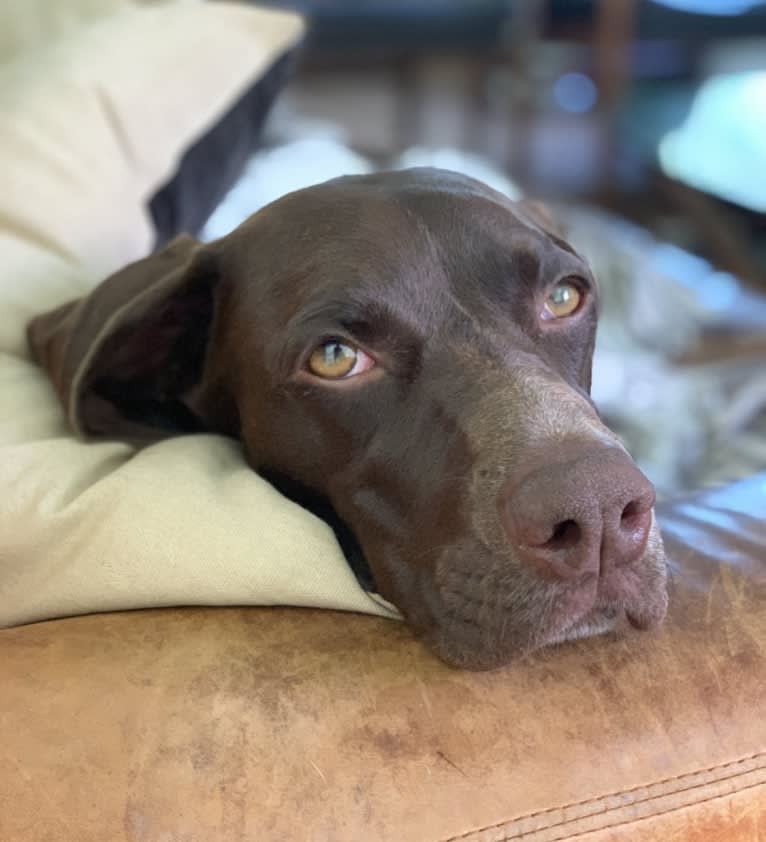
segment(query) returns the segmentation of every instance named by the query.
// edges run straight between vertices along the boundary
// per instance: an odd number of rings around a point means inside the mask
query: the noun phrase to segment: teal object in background
[[[685,122],[680,127],[669,132],[661,139],[658,149],[659,163],[665,174],[700,190],[758,212],[766,212],[766,70],[712,77],[699,88]]]
[[[700,14],[719,15],[736,15],[744,13],[763,4],[758,0],[655,0],[656,3],[681,11]]]

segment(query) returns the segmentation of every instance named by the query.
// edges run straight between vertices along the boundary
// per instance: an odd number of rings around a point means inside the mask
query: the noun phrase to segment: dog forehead
[[[415,168],[404,170],[380,172],[368,175],[342,177],[318,186],[317,191],[327,190],[329,198],[343,192],[358,206],[374,205],[389,212],[392,221],[396,218],[410,220],[415,216],[430,226],[439,227],[450,225],[464,231],[494,222],[503,228],[514,227],[540,232],[539,228],[524,214],[520,204],[482,182],[461,173],[432,168]]]
[[[562,259],[572,261],[572,253],[526,215],[521,204],[466,175],[433,169],[416,169],[359,176],[346,176],[290,193],[263,209],[232,234],[222,249],[230,266],[242,282],[240,295],[270,298],[269,317],[273,307],[290,314],[330,299],[372,299],[401,315],[405,321],[423,319],[436,323],[458,304],[480,317],[486,307],[498,312],[497,301],[513,294],[516,278],[535,279]]]
[[[448,228],[458,236],[489,227],[504,230],[526,230],[545,239],[547,235],[525,211],[523,205],[483,183],[460,173],[430,168],[416,168],[405,170],[379,172],[365,175],[344,176],[289,193],[264,208],[254,219],[300,234],[299,243],[341,237],[390,234],[404,241],[417,238],[424,225],[436,232]]]
[[[483,182],[461,173],[442,169],[426,167],[399,170],[381,171],[371,174],[344,176],[328,181],[316,187],[329,186],[352,189],[373,190],[401,195],[436,194],[443,196],[484,198],[494,200],[502,204],[513,204],[511,199]]]
[[[523,206],[484,184],[459,173],[430,169],[416,169],[357,176],[346,176],[290,193],[263,209],[235,233],[240,245],[238,251],[246,260],[251,250],[260,264],[265,251],[274,269],[307,265],[341,278],[345,266],[352,277],[356,268],[370,270],[370,274],[389,276],[409,267],[458,267],[477,257],[511,260],[517,252],[524,256],[545,251],[551,244],[551,236],[525,214]]]

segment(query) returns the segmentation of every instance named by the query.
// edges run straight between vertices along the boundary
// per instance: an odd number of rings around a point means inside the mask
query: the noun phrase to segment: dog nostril
[[[624,454],[595,447],[582,454],[578,451],[569,459],[550,464],[541,456],[541,464],[517,482],[506,480],[497,499],[500,521],[514,558],[547,581],[577,581],[580,585],[601,575],[614,577],[613,569],[637,563],[646,551],[653,525],[654,488]]]
[[[610,564],[618,567],[634,562],[645,551],[652,523],[652,514],[653,494],[650,499],[647,495],[644,499],[638,497],[629,502],[622,510],[618,524],[606,528],[602,550],[602,558],[608,559]]]
[[[576,546],[581,540],[582,534],[580,526],[573,520],[569,519],[560,522],[555,525],[551,536],[543,545],[544,548],[554,550],[568,549]]]
[[[639,501],[633,500],[626,505],[621,514],[621,528],[625,530],[631,530],[641,525],[641,522],[645,519],[646,511],[646,507],[641,505]]]

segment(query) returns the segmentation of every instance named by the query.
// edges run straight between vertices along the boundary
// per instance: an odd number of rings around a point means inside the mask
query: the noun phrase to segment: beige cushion
[[[3,163],[3,188],[0,194],[0,615],[1,626],[83,612],[175,604],[282,604],[321,606],[393,614],[359,588],[327,526],[285,499],[247,468],[235,443],[213,435],[172,439],[139,452],[122,443],[87,444],[72,437],[49,382],[29,358],[23,331],[29,317],[82,294],[109,273],[149,252],[153,237],[145,202],[171,175],[180,156],[270,65],[302,36],[303,24],[298,16],[221,3],[203,4],[185,1],[141,7],[129,5],[43,50],[32,51],[0,69],[0,159]]]
[[[122,7],[146,3],[162,3],[168,0],[3,0],[0,16],[0,61],[6,61],[13,57],[48,44],[61,36],[70,34],[89,21],[104,17]],[[187,0],[187,2],[199,2],[199,0]]]

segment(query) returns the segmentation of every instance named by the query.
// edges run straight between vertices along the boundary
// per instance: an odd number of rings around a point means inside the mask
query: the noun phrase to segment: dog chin
[[[582,618],[554,632],[546,638],[543,645],[547,646],[597,636],[614,630],[624,617],[624,610],[616,609],[595,609]]]

